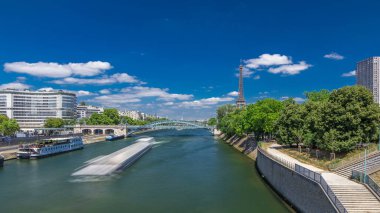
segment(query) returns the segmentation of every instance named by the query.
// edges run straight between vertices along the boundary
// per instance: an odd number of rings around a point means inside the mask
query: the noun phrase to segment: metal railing
[[[268,158],[269,158],[283,166],[288,168],[292,170],[295,170],[295,165],[294,163],[284,159],[285,158],[282,158],[278,156],[274,156],[269,154],[259,146],[257,147],[260,152]]]
[[[363,172],[355,170],[352,170],[352,179],[358,180],[359,181],[364,184],[365,184],[369,187],[380,197],[380,186],[368,175],[363,173]]]
[[[295,171],[300,174],[308,178],[313,180],[321,185],[321,186],[324,191],[328,196],[338,210],[338,211],[342,213],[346,213],[347,211],[335,194],[325,180],[321,174],[308,169],[297,164],[295,164]]]
[[[340,168],[350,164],[356,161],[358,161],[364,159],[366,154],[368,158],[368,154],[369,155],[377,151],[378,151],[378,147],[376,146],[373,147],[367,150],[367,153],[365,154],[365,151],[363,151],[363,152],[353,156],[344,160],[339,161],[335,163],[330,164],[329,167],[330,170],[336,170]]]
[[[259,146],[258,147],[258,151],[262,154],[268,158],[273,160],[281,165],[290,169],[301,175],[318,183],[329,198],[333,204],[340,213],[347,213],[346,209],[338,198],[327,183],[321,174],[308,169],[293,162],[288,161],[280,157],[271,155],[269,154]]]

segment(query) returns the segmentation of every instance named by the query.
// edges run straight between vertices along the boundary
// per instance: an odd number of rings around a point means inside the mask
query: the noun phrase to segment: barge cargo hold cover
[[[152,138],[141,138],[136,141],[136,143],[108,155],[98,157],[87,162],[87,164],[71,175],[74,176],[103,176],[110,175],[115,172],[122,170],[124,168],[129,166],[151,149],[151,142],[155,140]]]

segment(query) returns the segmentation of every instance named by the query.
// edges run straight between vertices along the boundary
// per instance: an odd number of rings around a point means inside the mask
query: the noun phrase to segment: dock
[[[126,167],[130,166],[132,164],[141,157],[148,151],[151,149],[152,145],[151,142],[155,139],[151,138],[144,138],[136,140],[136,143],[105,156],[99,156],[86,162],[84,166],[73,173],[72,176],[105,176],[110,175],[116,172],[121,170]]]

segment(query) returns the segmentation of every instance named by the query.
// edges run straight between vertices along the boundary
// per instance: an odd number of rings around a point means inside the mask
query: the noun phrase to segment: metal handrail
[[[335,194],[325,180],[321,174],[317,172],[315,172],[297,164],[295,164],[295,171],[300,174],[308,178],[313,180],[321,185],[321,186],[324,191],[328,196],[338,210],[338,211],[342,213],[346,213],[347,211]]]
[[[286,160],[280,157],[271,155],[269,154],[259,146],[258,147],[258,151],[265,156],[270,159],[271,159],[276,162],[283,166],[288,168],[307,178],[312,180],[318,183],[331,201],[332,203],[340,213],[347,213],[347,211],[343,205],[331,189],[321,174],[308,169],[299,165]]]
[[[295,166],[295,164],[287,160],[286,160],[283,158],[276,156],[271,155],[269,154],[259,146],[258,145],[258,150],[260,150],[260,152],[268,158],[272,159],[273,160],[283,166],[288,168],[292,170],[295,170],[294,164]]]
[[[352,178],[357,180],[371,188],[380,198],[380,187],[368,174],[364,174],[363,172],[355,170],[352,170]]]
[[[356,161],[361,160],[365,158],[365,156],[366,154],[368,158],[369,153],[370,154],[372,154],[379,150],[377,146],[371,148],[366,151],[367,152],[365,155],[365,152],[365,151],[349,158],[344,160],[342,160],[336,163],[330,164],[329,167],[330,170],[336,170],[352,163]]]

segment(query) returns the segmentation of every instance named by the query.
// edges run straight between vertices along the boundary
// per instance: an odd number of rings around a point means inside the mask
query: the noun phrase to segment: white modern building
[[[374,99],[375,103],[379,103],[380,97],[380,90],[379,92],[380,84],[380,78],[379,74],[380,70],[380,57],[371,57],[369,58],[364,60],[357,63],[356,74],[357,81],[357,85],[361,85],[367,88],[372,92]]]
[[[90,105],[78,105],[77,108],[77,118],[81,119],[82,118],[89,118],[92,114],[96,113],[100,114],[104,112],[104,108],[103,107],[99,107]]]
[[[18,90],[7,89],[5,90],[0,90],[0,114],[3,114],[12,119],[16,119],[22,130],[30,130],[43,127],[45,119],[49,118],[76,119],[76,94],[62,91],[40,91]]]
[[[138,111],[130,111],[124,110],[126,111],[119,111],[119,115],[122,116],[126,116],[131,118],[135,120],[144,120],[148,118],[158,118],[157,116],[151,115]]]

